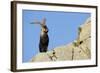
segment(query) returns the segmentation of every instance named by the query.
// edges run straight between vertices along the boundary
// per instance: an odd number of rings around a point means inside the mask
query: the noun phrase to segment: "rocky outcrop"
[[[57,61],[72,60],[81,60],[90,59],[91,57],[91,22],[90,18],[88,19],[87,20],[87,21],[79,27],[78,32],[78,36],[76,40],[71,43],[67,44],[69,45],[65,45],[58,47],[54,48],[54,50],[46,52],[47,53],[40,53],[36,55],[36,56],[31,59],[31,62],[38,62],[53,61]]]

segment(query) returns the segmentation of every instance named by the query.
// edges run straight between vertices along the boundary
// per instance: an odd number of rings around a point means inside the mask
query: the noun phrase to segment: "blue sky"
[[[22,38],[23,44],[23,51],[22,55],[23,59],[22,58],[23,62],[27,62],[31,60],[32,57],[39,53],[39,49],[38,45],[39,46],[40,33],[41,29],[40,31],[41,28],[40,25],[33,24],[29,24],[35,20],[41,21],[45,16],[46,20],[46,24],[49,29],[48,36],[49,34],[49,42],[48,51],[52,50],[54,48],[59,46],[66,45],[71,42],[75,40],[77,37],[78,36],[77,33],[78,30],[77,30],[79,26],[85,22],[91,15],[90,13],[86,13],[72,12],[64,12],[48,11],[37,11],[27,10],[23,10],[23,17],[22,15],[23,19],[22,17],[23,23],[22,31],[23,35],[23,40]]]

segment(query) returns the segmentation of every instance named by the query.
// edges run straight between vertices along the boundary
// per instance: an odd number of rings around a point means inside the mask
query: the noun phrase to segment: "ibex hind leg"
[[[45,49],[42,51],[47,52],[47,48],[43,48]]]
[[[38,50],[41,52],[45,51],[41,48]]]
[[[39,51],[42,52],[47,52],[47,49],[45,48],[40,48]]]

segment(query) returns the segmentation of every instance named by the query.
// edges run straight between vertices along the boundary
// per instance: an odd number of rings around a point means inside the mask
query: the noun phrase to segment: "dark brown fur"
[[[44,30],[41,30],[41,33],[44,33],[40,35],[39,50],[41,52],[47,52],[48,45],[49,43],[48,30],[47,26],[46,25],[41,28]]]

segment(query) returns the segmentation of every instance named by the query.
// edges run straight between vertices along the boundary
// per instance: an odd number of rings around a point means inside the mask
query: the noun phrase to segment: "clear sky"
[[[39,53],[39,46],[40,32],[41,30],[39,29],[41,29],[40,25],[33,24],[29,24],[35,20],[41,21],[45,16],[46,20],[46,24],[49,29],[48,36],[49,34],[49,42],[48,51],[52,50],[54,48],[59,46],[66,45],[71,42],[75,40],[77,37],[78,36],[77,33],[78,30],[77,30],[79,26],[85,22],[91,15],[90,13],[86,13],[70,12],[62,12],[46,11],[37,11],[27,10],[23,10],[23,17],[22,15],[23,19],[22,17],[23,21],[23,26],[22,31],[23,35],[22,39],[23,43],[23,51],[22,55],[23,59],[22,58],[23,62],[27,62],[31,60],[32,57]]]

